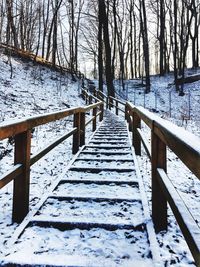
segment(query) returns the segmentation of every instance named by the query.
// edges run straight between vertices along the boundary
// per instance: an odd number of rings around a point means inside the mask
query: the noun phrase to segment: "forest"
[[[129,79],[142,78],[145,83],[145,93],[150,92],[151,88],[150,75],[155,74],[164,75],[173,70],[176,89],[180,95],[184,95],[183,84],[185,77],[185,68],[195,68],[199,67],[200,33],[200,0],[194,0],[122,0],[90,0],[14,0],[1,0],[0,9],[0,42],[38,55],[55,64],[69,68],[72,73],[76,74],[80,70],[85,74],[99,80],[99,89],[103,91],[103,83],[105,79],[108,87],[108,94],[114,96],[115,92],[113,84],[114,78],[123,81]]]

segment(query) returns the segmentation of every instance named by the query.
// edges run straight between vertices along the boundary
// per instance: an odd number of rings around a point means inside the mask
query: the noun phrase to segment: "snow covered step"
[[[119,173],[115,171],[109,172],[101,171],[96,173],[92,173],[89,171],[87,172],[86,170],[84,173],[77,171],[69,171],[65,174],[64,179],[71,180],[75,179],[75,180],[79,179],[80,180],[98,180],[102,181],[109,180],[117,181],[115,180],[122,181],[120,180],[125,181],[137,182],[136,172],[131,170],[124,173],[123,172]]]
[[[108,150],[106,150],[100,149],[98,152],[96,148],[95,151],[87,149],[86,149],[81,152],[81,156],[91,155],[89,154],[91,154],[95,156],[96,154],[97,158],[99,156],[103,156],[103,155],[108,157],[112,156],[114,158],[119,156],[120,155],[125,155],[127,157],[131,157],[132,159],[132,156],[129,151],[130,150],[124,151]]]
[[[151,267],[153,266],[147,233],[145,231],[121,229],[114,231],[110,231],[97,228],[93,228],[89,230],[76,229],[66,230],[68,229],[61,230],[50,227],[43,227],[33,226],[25,229],[25,231],[16,244],[12,247],[13,253],[5,258],[5,265],[7,261],[7,267],[11,265],[12,262],[17,263],[21,266],[27,266],[28,264],[31,266],[55,266],[100,267],[104,266],[111,267],[117,266],[124,267],[131,267],[136,266]]]
[[[96,132],[98,133],[95,133],[94,138],[105,138],[103,137],[110,138],[114,138],[112,137],[121,138],[128,138],[128,137],[127,133],[122,134],[116,133],[111,134],[105,133],[107,134],[100,133]]]
[[[132,168],[134,167],[133,162],[133,160],[128,161],[124,161],[118,160],[120,161],[113,160],[109,160],[105,161],[101,160],[90,160],[92,161],[84,160],[77,160],[73,163],[72,167],[83,168],[81,167],[88,168],[104,168],[102,169],[109,168],[115,169],[122,168],[120,169]]]
[[[106,184],[97,184],[93,183],[91,184],[87,184],[81,181],[79,182],[81,183],[61,183],[57,186],[53,192],[53,195],[57,196],[62,195],[70,197],[102,197],[117,198],[138,199],[139,197],[139,190],[137,184],[132,185],[124,184],[117,185],[114,183],[108,185]]]
[[[129,145],[120,144],[116,145],[118,144],[95,144],[97,145],[93,144],[89,144],[86,146],[86,150],[88,148],[105,149],[113,149],[127,151],[127,148],[130,152],[131,150],[131,149]]]
[[[132,155],[124,155],[124,157],[119,157],[119,155],[114,155],[112,154],[108,155],[104,155],[96,153],[97,154],[92,155],[92,158],[90,154],[87,154],[81,155],[75,160],[78,161],[80,160],[91,161],[89,160],[94,161],[108,161],[106,162],[111,161],[120,161],[124,162],[122,161],[128,162],[132,161],[133,163],[133,159]]]
[[[77,165],[77,168],[76,166],[72,166],[70,167],[70,171],[88,172],[94,173],[98,173],[102,171],[111,172],[115,171],[118,172],[127,172],[135,170],[134,166],[126,167],[128,166],[126,166],[122,168],[123,167],[110,166],[110,163],[109,166],[83,166],[85,165],[81,166]]]
[[[97,201],[89,199],[86,201],[75,199],[70,200],[57,198],[48,198],[42,207],[37,213],[33,220],[42,220],[51,221],[54,219],[57,221],[65,222],[82,223],[89,223],[87,224],[95,223],[99,227],[105,223],[112,225],[131,225],[135,227],[144,223],[142,205],[140,201],[125,201],[117,202],[113,200],[101,201]]]
[[[87,179],[88,180],[74,179],[63,179],[59,181],[61,182],[59,183],[76,183],[76,184],[81,182],[85,184],[101,184],[99,185],[104,184],[108,185],[111,184],[121,185],[126,184],[132,186],[138,187],[138,182],[134,181],[123,180],[119,179],[121,180],[101,180],[103,179],[99,180],[95,179],[91,180]]]
[[[130,146],[113,146],[115,145],[111,146],[105,145],[102,147],[103,146],[91,145],[86,145],[81,153],[84,153],[90,151],[90,152],[92,151],[100,153],[101,151],[104,152],[109,153],[109,152],[113,153],[113,152],[117,154],[118,153],[131,153],[131,149]]]
[[[115,133],[118,134],[122,134],[120,133],[124,134],[127,133],[127,129],[106,129],[108,130],[99,128],[97,132],[95,133],[106,134],[112,134],[110,133],[115,134]]]
[[[126,144],[125,145],[129,143],[129,140],[121,140],[123,139],[119,140],[97,140],[93,139],[88,143],[91,144],[99,144],[100,146],[105,145],[122,145]]]
[[[111,137],[106,135],[104,136],[99,137],[95,135],[92,140],[99,140],[106,141],[104,140],[108,141],[106,140],[115,141],[128,140],[128,136],[126,137],[122,137],[124,138],[120,137],[116,137],[116,136]]]

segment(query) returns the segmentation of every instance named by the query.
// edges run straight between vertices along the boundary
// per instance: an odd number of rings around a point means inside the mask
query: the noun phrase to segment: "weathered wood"
[[[139,116],[136,114],[138,113],[132,112],[132,119],[133,117],[132,126],[132,143],[134,147],[136,155],[141,155],[141,141],[140,136],[137,129],[140,129],[141,127],[141,120]]]
[[[169,122],[164,122],[162,120],[155,122],[155,131],[158,136],[181,160],[200,180],[200,139],[191,133],[190,133],[184,129],[172,124]]]
[[[16,164],[11,171],[9,171],[2,177],[0,177],[0,189],[7,185],[7,184],[13,180],[14,180],[15,177],[21,175],[22,173],[23,167],[22,169],[22,164]]]
[[[72,153],[75,154],[78,152],[80,144],[80,113],[76,113],[75,115],[74,113],[74,118],[73,127],[77,129],[77,131],[73,134],[73,138]]]
[[[89,104],[92,104],[92,95],[89,95]]]
[[[104,116],[104,105],[103,102],[100,106],[100,113],[101,111],[100,115],[99,120],[102,121]],[[98,115],[97,114],[97,116],[98,116]]]
[[[120,100],[111,96],[110,95],[110,99],[111,99],[125,106],[126,104],[126,102]]]
[[[150,161],[151,159],[151,146],[148,141],[145,137],[141,130],[142,129],[137,129],[137,131],[139,135],[144,147],[148,157],[149,157]]]
[[[118,101],[116,101],[116,107],[115,105],[116,109],[116,115],[118,115]]]
[[[200,267],[200,229],[196,222],[183,201],[176,189],[174,187],[164,170],[159,168],[157,170],[159,178],[159,183],[162,189],[162,192],[165,196],[168,201],[177,221],[180,226],[185,239],[190,249],[195,260],[196,265]]]
[[[23,118],[25,119],[14,120],[8,124],[4,122],[0,124],[0,140],[2,140],[11,136],[14,136],[20,133],[24,132],[37,126],[45,124],[54,121],[59,120],[79,112],[81,108],[71,108],[69,109],[64,110],[57,112],[51,113],[43,115],[36,115],[38,116]]]
[[[93,110],[93,116],[94,118],[92,126],[92,131],[94,132],[96,129],[97,119],[96,118],[97,114],[97,110],[96,106]]]
[[[30,159],[31,137],[31,131],[29,130],[27,131],[19,134],[15,136],[15,155],[14,164],[22,164],[23,168],[22,174],[18,175],[14,180],[13,197],[13,209],[12,218],[13,222],[15,222],[19,223],[22,221],[29,211],[29,198],[30,176]]]
[[[80,146],[86,145],[85,144],[85,112],[81,112],[80,115]]]
[[[54,148],[64,141],[69,137],[76,133],[78,131],[77,128],[73,128],[71,131],[56,139],[56,140],[46,147],[33,156],[32,156],[30,160],[30,164],[31,166],[39,160]]]
[[[152,173],[152,218],[154,223],[155,229],[157,233],[163,230],[167,230],[167,202],[165,197],[161,189],[159,182],[159,176],[157,170],[157,168],[161,168],[165,170],[166,173],[166,146],[155,133],[153,127],[152,132],[152,136],[151,140],[152,140],[151,147],[151,151]]]

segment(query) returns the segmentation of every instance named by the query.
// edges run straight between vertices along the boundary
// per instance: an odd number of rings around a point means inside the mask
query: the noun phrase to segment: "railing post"
[[[72,153],[75,154],[78,152],[80,144],[80,113],[76,113],[75,115],[74,113],[74,118],[73,127],[76,127],[77,129],[77,130],[73,135],[73,142]]]
[[[97,107],[93,108],[93,115],[94,119],[93,117],[92,131],[94,132],[96,129],[96,118],[97,112],[97,108],[95,108]]]
[[[109,107],[109,97],[107,95],[106,100],[106,109],[110,108]]]
[[[81,91],[82,95],[83,100],[85,100],[85,91],[83,87],[82,89],[82,93]]]
[[[85,112],[81,112],[80,115],[80,146],[86,145],[85,144]]]
[[[128,121],[128,105],[126,103],[125,108],[125,120]]]
[[[103,102],[100,106],[100,109],[101,113],[99,119],[101,122],[103,120],[104,112],[104,105]]]
[[[109,100],[109,108],[111,111],[112,105],[112,100],[110,96],[108,96]]]
[[[92,95],[89,95],[89,104],[92,104]]]
[[[27,131],[19,134],[15,136],[15,153],[14,164],[22,164],[23,166],[23,170],[22,174],[18,176],[14,179],[13,198],[13,205],[12,218],[13,222],[15,222],[20,223],[25,217],[29,211],[29,207],[30,175],[30,160],[31,138],[31,131],[29,130]]]
[[[137,128],[141,128],[141,120],[140,118],[134,110],[132,112],[132,116],[133,120],[132,123],[133,127],[132,132],[133,130],[133,140],[132,140],[136,155],[141,155],[141,142],[140,137],[138,133]]]
[[[116,99],[116,115],[118,115],[118,101]]]
[[[158,181],[159,177],[158,178],[157,168],[161,168],[165,170],[166,172],[166,146],[158,136],[156,135],[154,131],[155,127],[153,123],[151,142],[152,168],[152,217],[155,228],[156,233],[157,233],[163,230],[167,230],[167,202],[162,191]]]

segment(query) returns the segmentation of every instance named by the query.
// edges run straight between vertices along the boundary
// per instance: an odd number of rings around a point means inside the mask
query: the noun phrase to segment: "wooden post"
[[[86,145],[85,144],[85,112],[81,112],[80,115],[80,146]]]
[[[104,112],[104,104],[102,104],[101,103],[100,108],[101,113],[99,119],[101,122],[103,120]]]
[[[107,95],[106,100],[106,109],[110,108],[109,107],[109,99]]]
[[[80,113],[76,113],[75,115],[74,113],[74,118],[73,127],[76,127],[77,129],[77,130],[73,135],[73,142],[72,153],[75,154],[78,152],[80,144]]]
[[[133,121],[132,120],[133,130],[132,128],[133,134],[133,144],[135,151],[136,155],[141,155],[141,142],[140,137],[138,133],[137,128],[141,128],[141,120],[139,116],[138,116],[136,112],[132,111],[132,115]]]
[[[92,95],[89,95],[89,104],[92,104]]]
[[[109,96],[109,108],[111,111],[112,105],[112,100]]]
[[[116,115],[118,115],[118,101],[116,99]]]
[[[157,168],[161,168],[165,170],[166,172],[166,145],[161,140],[155,133],[154,130],[155,126],[153,125],[152,131],[151,144],[152,166],[152,217],[154,224],[156,233],[157,233],[163,230],[167,230],[167,202],[161,189],[158,181],[159,177],[158,178]]]
[[[125,108],[125,120],[128,121],[128,105],[126,103]]]
[[[15,222],[20,223],[25,217],[28,214],[29,210],[29,204],[30,172],[30,160],[31,138],[31,130],[26,131],[15,136],[15,147],[14,164],[22,164],[23,166],[23,170],[22,174],[18,176],[14,179],[13,196],[13,205],[12,218],[13,222]]]
[[[83,87],[81,93],[83,100],[85,100],[85,92]]]
[[[133,116],[131,112],[128,113],[129,119],[128,118],[129,126],[129,131],[132,132],[133,132]]]
[[[96,129],[96,118],[97,112],[97,108],[95,108],[97,107],[93,108],[93,115],[94,119],[93,117],[92,131],[94,132]]]

